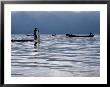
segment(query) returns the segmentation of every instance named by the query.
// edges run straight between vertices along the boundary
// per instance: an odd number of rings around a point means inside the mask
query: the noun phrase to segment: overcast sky
[[[74,11],[12,11],[11,16],[11,23],[12,33],[17,34],[28,34],[33,33],[34,28],[37,27],[39,29],[40,33],[45,34],[55,34],[53,33],[60,34],[64,34],[68,33],[75,34],[86,34],[92,32],[96,34],[98,33],[99,35],[100,31],[100,12],[96,11],[80,11],[82,12]]]

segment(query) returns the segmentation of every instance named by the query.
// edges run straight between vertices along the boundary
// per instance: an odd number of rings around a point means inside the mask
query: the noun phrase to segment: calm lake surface
[[[99,77],[100,75],[100,35],[96,35],[93,37],[74,37],[70,38],[65,36],[66,35],[60,35],[52,36],[49,34],[41,34],[40,37],[41,41],[35,48],[34,46],[34,42],[12,42],[11,45],[11,76],[14,77]],[[33,36],[28,36],[21,34],[12,34],[12,39],[33,39]]]

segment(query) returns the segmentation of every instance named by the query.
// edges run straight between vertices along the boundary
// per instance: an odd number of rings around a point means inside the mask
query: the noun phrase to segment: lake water
[[[11,76],[14,77],[99,77],[100,75],[100,36],[98,35],[93,36],[95,37],[74,37],[70,38],[65,36],[66,35],[60,35],[52,36],[49,34],[41,34],[40,37],[41,41],[35,48],[34,46],[34,42],[12,42],[11,45]],[[28,36],[21,34],[13,34],[12,37],[14,39],[33,39],[33,36]]]

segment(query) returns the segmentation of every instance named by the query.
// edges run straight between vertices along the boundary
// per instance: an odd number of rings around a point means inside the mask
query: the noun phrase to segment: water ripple
[[[48,77],[61,77],[59,76],[67,77],[65,76],[74,77],[80,77],[84,76],[89,77],[96,77],[100,76],[100,40],[99,35],[95,35],[95,37],[91,38],[80,38],[75,37],[73,38],[69,38],[64,35],[58,35],[54,37],[50,35],[41,34],[41,43],[39,44],[35,47],[33,45],[35,44],[32,42],[25,42],[23,43],[19,42],[15,42],[11,44],[11,57],[12,55],[11,62],[11,76],[18,77],[32,76],[43,77],[47,76]],[[22,34],[20,35],[12,35],[12,38],[15,39],[22,39],[20,38],[27,39],[31,39],[34,37],[26,37],[26,36]]]

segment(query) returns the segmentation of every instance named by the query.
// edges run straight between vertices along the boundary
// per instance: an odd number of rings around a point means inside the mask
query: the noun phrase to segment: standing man
[[[34,43],[35,41],[34,46],[36,46],[36,44],[40,42],[40,40],[39,29],[38,31],[36,27],[34,30]]]
[[[37,34],[36,31],[37,33],[37,28],[35,28],[34,31],[34,40],[37,40]]]

